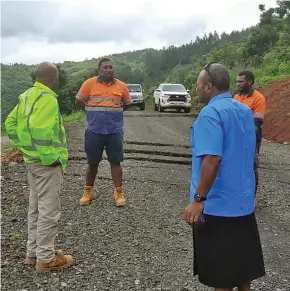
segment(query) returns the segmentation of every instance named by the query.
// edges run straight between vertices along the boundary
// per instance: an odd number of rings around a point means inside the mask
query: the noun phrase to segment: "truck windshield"
[[[127,85],[129,92],[141,92],[141,86],[139,85]]]
[[[186,92],[186,90],[184,86],[180,84],[167,84],[162,86],[162,91],[166,91],[179,92]]]

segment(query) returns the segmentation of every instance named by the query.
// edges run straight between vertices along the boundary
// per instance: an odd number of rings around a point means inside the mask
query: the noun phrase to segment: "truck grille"
[[[169,101],[175,101],[182,102],[186,102],[186,100],[187,100],[185,96],[175,95],[171,95],[168,100]]]

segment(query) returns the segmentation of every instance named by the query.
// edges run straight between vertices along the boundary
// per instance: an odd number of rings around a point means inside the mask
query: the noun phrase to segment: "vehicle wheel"
[[[140,110],[144,111],[145,109],[145,103],[141,103],[139,109],[140,107]]]
[[[161,107],[160,99],[158,105],[158,110],[159,112],[163,112],[164,110],[165,109]]]
[[[181,109],[179,107],[177,110],[177,113],[181,113]]]
[[[184,108],[184,112],[186,113],[190,113],[190,108]]]

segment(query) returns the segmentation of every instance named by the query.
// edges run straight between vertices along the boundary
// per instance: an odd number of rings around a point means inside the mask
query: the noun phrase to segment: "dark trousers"
[[[256,149],[255,154],[254,167],[255,179],[256,183],[255,188],[255,197],[256,195],[258,186],[259,178],[258,172],[259,162],[259,154],[261,145],[261,141],[257,141]]]

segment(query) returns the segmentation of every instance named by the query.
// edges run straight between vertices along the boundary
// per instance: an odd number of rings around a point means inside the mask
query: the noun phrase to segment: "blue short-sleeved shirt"
[[[207,106],[204,107],[192,127],[191,133],[192,151],[192,176],[190,190],[190,201],[192,201],[199,182],[203,160],[206,155],[216,155],[222,157],[217,176],[204,204],[204,213],[210,215],[228,217],[236,217],[251,214],[254,210],[254,196],[255,190],[254,161],[256,141],[254,120],[250,109],[241,103],[233,99],[231,94],[227,92],[218,95],[212,98]]]

